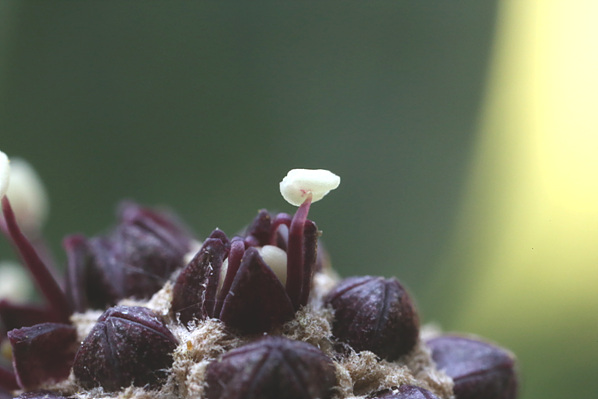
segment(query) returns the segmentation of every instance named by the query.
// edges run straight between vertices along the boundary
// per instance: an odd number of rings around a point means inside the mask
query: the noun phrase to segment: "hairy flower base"
[[[317,347],[333,361],[336,372],[337,384],[333,391],[334,398],[350,398],[372,394],[381,390],[404,384],[416,385],[431,391],[441,399],[449,399],[452,394],[452,379],[434,368],[429,352],[421,340],[411,352],[394,362],[382,360],[370,351],[356,353],[351,350],[339,357],[338,347],[332,335],[333,312],[329,309],[322,307],[323,298],[336,283],[336,279],[328,274],[319,273],[315,275],[313,293],[308,306],[299,310],[295,318],[282,327],[282,336],[295,340],[304,341]],[[148,301],[123,300],[118,304],[129,306],[145,306],[164,317],[166,324],[180,343],[173,353],[174,362],[166,383],[157,390],[152,391],[142,387],[129,387],[118,392],[106,393],[102,388],[94,388],[88,391],[83,390],[72,375],[60,384],[43,386],[66,397],[90,398],[134,398],[138,399],[161,398],[196,398],[205,395],[205,375],[208,365],[225,353],[233,349],[255,341],[255,337],[231,334],[220,320],[208,319],[199,322],[190,330],[169,315],[169,303],[172,296],[172,284],[168,283]],[[80,341],[84,339],[93,327],[99,315],[95,310],[87,313],[73,315],[72,322],[77,327]]]

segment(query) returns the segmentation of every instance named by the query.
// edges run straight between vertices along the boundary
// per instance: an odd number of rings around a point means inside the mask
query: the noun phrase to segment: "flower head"
[[[106,235],[87,238],[77,233],[63,240],[67,255],[66,279],[59,276],[39,241],[18,214],[16,201],[29,201],[34,190],[20,199],[11,196],[8,181],[12,174],[7,156],[0,152],[0,195],[4,222],[0,227],[16,249],[42,295],[43,304],[26,304],[0,299],[0,341],[10,342],[12,369],[0,363],[0,398],[13,396],[9,391],[26,390],[17,398],[28,399],[80,397],[101,397],[259,398],[264,399],[354,397],[412,399],[488,399],[516,399],[516,376],[513,356],[502,349],[482,341],[453,337],[441,337],[425,341],[420,339],[419,318],[411,300],[397,279],[369,276],[348,278],[339,282],[326,264],[326,255],[318,246],[320,233],[315,223],[307,218],[310,206],[340,184],[340,177],[323,170],[293,170],[279,183],[282,196],[299,209],[292,215],[261,210],[243,234],[231,238],[215,228],[189,262],[184,261],[196,241],[180,221],[169,213],[126,202],[120,207],[117,226]],[[17,177],[11,184],[24,184]]]

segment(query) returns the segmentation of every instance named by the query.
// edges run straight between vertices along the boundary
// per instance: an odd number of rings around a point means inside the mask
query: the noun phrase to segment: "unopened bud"
[[[13,158],[10,163],[10,184],[7,189],[6,194],[10,201],[18,223],[24,231],[28,232],[33,231],[38,231],[41,227],[46,218],[48,210],[48,198],[44,187],[41,180],[35,170],[27,161],[17,158]]]
[[[0,298],[14,300],[12,301],[22,302],[26,301],[32,295],[33,288],[28,275],[24,268],[20,265],[14,262],[4,261],[0,261]]]
[[[261,256],[264,261],[272,270],[284,286],[286,284],[287,276],[287,255],[285,251],[278,247],[271,245],[265,245],[265,246],[257,248]]]

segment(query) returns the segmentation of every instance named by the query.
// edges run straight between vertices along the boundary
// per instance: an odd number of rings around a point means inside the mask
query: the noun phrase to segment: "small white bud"
[[[0,261],[0,298],[4,298],[19,302],[25,302],[31,295],[33,291],[33,287],[30,281],[28,274],[22,266],[14,262],[4,261]]]
[[[264,261],[272,270],[284,286],[286,284],[287,274],[287,255],[285,251],[278,247],[271,245],[265,245],[265,246],[257,248],[261,257]]]
[[[4,152],[0,151],[0,199],[6,194],[10,177],[10,163],[8,158]]]
[[[10,201],[18,222],[22,229],[26,231],[39,231],[47,216],[48,210],[48,198],[44,187],[41,180],[35,170],[27,161],[17,158],[11,159],[10,179],[11,183],[8,187],[6,194]]]
[[[327,170],[319,169],[315,170],[305,169],[293,169],[286,175],[280,183],[280,191],[284,199],[293,205],[300,206],[305,200],[308,195],[312,194],[312,202],[320,201],[328,192],[338,187],[340,183],[340,177]]]
[[[270,268],[281,282],[284,286],[286,284],[287,272],[287,256],[286,252],[278,247],[270,245],[265,245],[264,247],[255,247],[264,261]],[[218,288],[218,293],[221,290],[228,270],[228,264],[229,266],[228,258],[226,258],[221,265]]]

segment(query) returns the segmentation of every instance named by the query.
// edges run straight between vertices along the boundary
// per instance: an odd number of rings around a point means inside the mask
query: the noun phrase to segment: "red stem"
[[[304,262],[304,228],[312,199],[311,193],[309,194],[304,202],[300,205],[292,219],[289,231],[287,254],[287,272],[286,291],[296,311],[299,308],[301,292],[303,284]]]
[[[56,314],[57,318],[65,323],[69,323],[69,317],[71,313],[71,309],[66,295],[62,290],[50,271],[40,257],[31,243],[25,236],[20,229],[16,221],[16,218],[7,196],[2,197],[2,209],[8,232],[13,243],[40,290],[49,303],[52,312]]]

